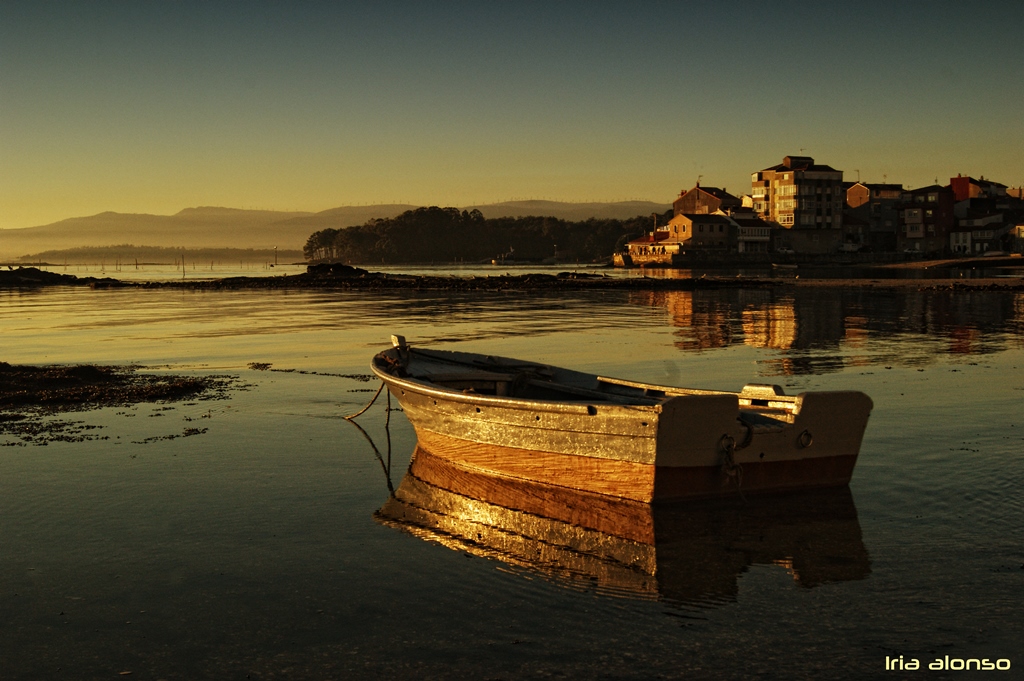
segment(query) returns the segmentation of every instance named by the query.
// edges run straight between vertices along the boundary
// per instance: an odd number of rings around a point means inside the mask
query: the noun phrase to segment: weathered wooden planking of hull
[[[643,502],[704,498],[846,485],[850,481],[873,402],[867,395],[857,391],[811,392],[788,397],[778,385],[749,384],[737,392],[676,388],[594,375],[527,361],[473,353],[412,348],[402,336],[394,336],[393,347],[374,356],[371,369],[385,383],[416,430],[420,448],[470,470]]]

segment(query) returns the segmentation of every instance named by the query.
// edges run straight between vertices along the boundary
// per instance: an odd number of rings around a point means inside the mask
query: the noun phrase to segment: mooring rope
[[[382,380],[381,384],[376,393],[369,403],[362,409],[356,413],[343,417],[347,420],[351,420],[366,412],[374,403],[385,386],[385,384]],[[390,413],[390,391],[389,393],[389,415]]]
[[[381,465],[384,473],[388,490],[391,497],[394,497],[394,490],[390,475],[391,461],[391,443],[389,430],[385,428],[387,439],[387,460],[386,463],[375,443],[369,434],[356,422],[349,419],[349,422],[358,429],[371,446],[377,459]]]

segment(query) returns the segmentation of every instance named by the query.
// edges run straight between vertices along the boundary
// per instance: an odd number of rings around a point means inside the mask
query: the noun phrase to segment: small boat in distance
[[[599,376],[528,361],[473,353],[412,348],[402,336],[392,336],[393,347],[374,356],[371,368],[397,399],[416,431],[420,448],[470,472],[534,482],[642,502],[676,500],[842,486],[850,481],[873,402],[867,395],[857,391],[811,392],[788,397],[778,385],[748,384],[739,392],[679,388]]]

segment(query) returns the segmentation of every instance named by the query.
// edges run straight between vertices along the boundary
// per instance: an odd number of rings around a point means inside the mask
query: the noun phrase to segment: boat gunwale
[[[674,397],[722,395],[737,396],[741,410],[761,411],[765,409],[790,413],[797,409],[802,395],[788,395],[773,390],[770,395],[765,395],[760,389],[778,387],[765,384],[747,384],[741,391],[689,388],[651,383],[562,368],[537,362],[470,352],[407,347],[406,352],[420,354],[430,360],[446,362],[465,367],[473,365],[467,359],[478,361],[489,360],[485,366],[475,366],[477,370],[497,373],[526,367],[589,376],[601,384],[642,390],[648,394],[636,396],[608,393],[609,399],[602,399],[604,395],[592,395],[595,399],[594,403],[606,406],[651,407],[660,412],[660,406]],[[403,380],[391,373],[378,371],[376,364],[378,358],[397,349],[390,348],[376,354],[370,366],[382,381],[385,374],[393,380]],[[557,404],[576,404],[572,402],[531,398],[510,398],[502,396],[498,399],[508,399],[514,402]],[[461,391],[443,388],[435,388],[422,380],[413,378],[413,382],[427,390],[440,389],[445,396],[463,395]],[[477,399],[492,397],[487,395],[478,395]],[[638,400],[650,401],[646,405]],[[635,397],[637,402],[630,401]]]
[[[661,402],[649,405],[617,402],[587,401],[575,402],[495,396],[478,393],[466,393],[452,389],[431,385],[419,379],[398,377],[381,369],[373,363],[371,369],[384,383],[406,389],[419,394],[463,404],[484,405],[525,410],[542,408],[546,411],[579,414],[590,414],[590,409],[598,407],[605,411],[612,409],[649,413],[662,413],[662,402],[672,398],[668,396]]]

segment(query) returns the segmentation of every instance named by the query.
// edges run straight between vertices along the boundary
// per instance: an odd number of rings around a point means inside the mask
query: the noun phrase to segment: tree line
[[[309,237],[303,251],[308,262],[343,262],[353,264],[403,264],[432,262],[485,261],[496,259],[539,262],[551,258],[566,261],[592,262],[608,257],[628,241],[652,229],[654,221],[650,215],[625,220],[592,218],[586,221],[574,222],[552,217],[518,217],[486,218],[477,210],[468,211],[434,206],[414,209],[392,218],[373,219],[363,225],[319,230]],[[669,212],[658,216],[658,224],[663,224],[672,216]]]

